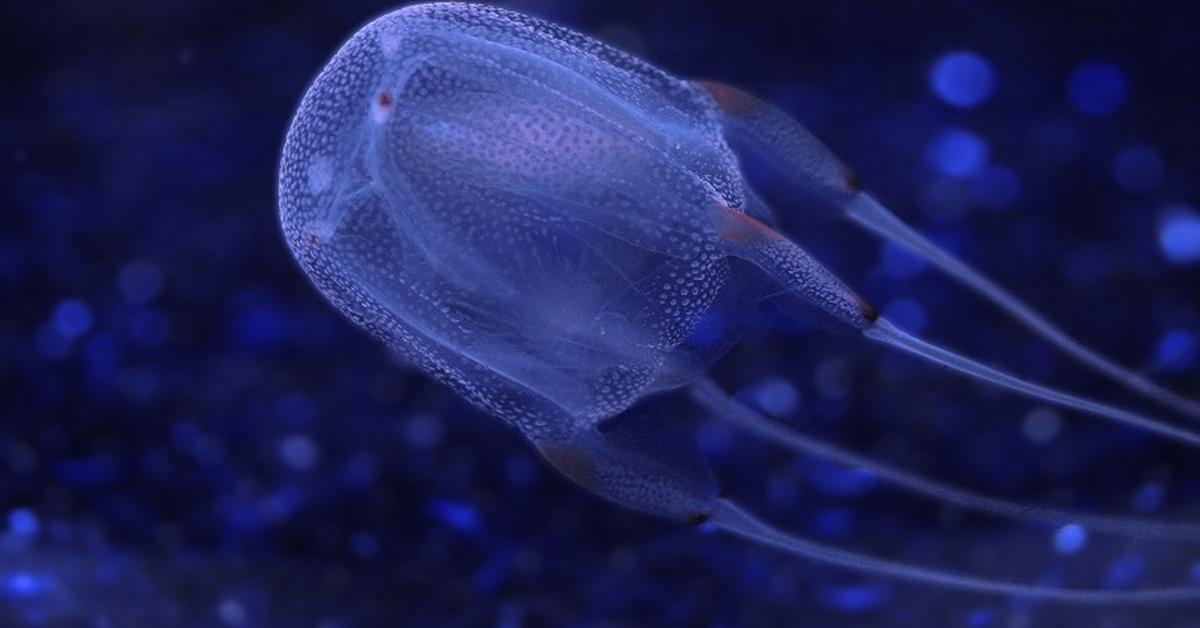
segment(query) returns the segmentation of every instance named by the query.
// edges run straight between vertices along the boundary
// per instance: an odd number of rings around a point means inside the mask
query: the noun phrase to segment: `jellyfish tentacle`
[[[1120,365],[1103,355],[1079,342],[1005,289],[935,244],[906,224],[870,195],[862,193],[846,208],[846,216],[855,223],[887,240],[901,245],[920,256],[1009,314],[1041,338],[1090,368],[1140,394],[1193,419],[1200,419],[1200,402],[1171,391],[1141,374]]]
[[[710,412],[713,417],[743,431],[795,452],[820,457],[848,467],[866,469],[882,480],[934,499],[985,513],[1028,521],[1058,525],[1077,523],[1091,531],[1127,537],[1191,543],[1200,542],[1200,526],[1166,523],[1154,520],[1100,515],[1050,508],[998,498],[955,487],[891,465],[869,456],[845,449],[778,424],[729,395],[711,379],[704,378],[689,387],[690,396]]]
[[[1098,605],[1153,604],[1200,600],[1200,587],[1183,586],[1126,590],[1110,590],[1032,585],[967,575],[894,560],[889,560],[835,547],[784,532],[762,521],[727,499],[718,499],[709,516],[709,521],[717,527],[738,536],[806,558],[873,574],[950,587],[977,593],[1009,595],[1065,603]]]
[[[1138,413],[1026,380],[916,337],[901,330],[884,318],[878,318],[862,330],[863,335],[875,341],[894,347],[970,377],[1002,387],[1025,396],[1083,412],[1154,433],[1177,442],[1200,448],[1200,434]]]
[[[850,221],[886,240],[905,247],[1005,312],[1040,338],[1089,368],[1158,403],[1190,418],[1200,420],[1200,402],[1169,390],[1145,376],[1121,365],[1075,339],[1034,309],[966,263],[936,245],[904,222],[870,195],[861,190],[858,178],[811,132],[787,113],[739,89],[720,83],[697,81],[697,85],[707,92],[724,115],[723,121],[729,141],[739,140],[750,150],[762,155],[771,166],[842,213]]]
[[[1193,447],[1200,448],[1200,434],[1135,412],[1025,380],[966,356],[905,333],[878,315],[877,311],[804,250],[774,230],[740,211],[715,203],[710,212],[714,229],[725,244],[727,253],[751,261],[799,300],[824,312],[843,324],[859,331],[868,338],[915,355],[935,364],[1029,397],[1145,430]]]

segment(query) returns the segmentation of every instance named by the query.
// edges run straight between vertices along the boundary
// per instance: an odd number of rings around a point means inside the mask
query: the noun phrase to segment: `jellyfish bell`
[[[656,391],[686,390],[698,404],[743,431],[790,450],[869,468],[897,486],[937,499],[1018,518],[1081,521],[1080,513],[1041,510],[952,487],[828,445],[771,424],[726,394],[704,372],[740,338],[747,315],[767,303],[825,326],[850,330],[938,365],[1028,396],[1140,428],[1191,446],[1200,446],[1196,433],[1159,420],[1024,380],[900,331],[810,255],[773,227],[773,213],[745,183],[727,139],[734,136],[865,228],[917,251],[1084,363],[1120,380],[1126,373],[1073,341],[973,270],[930,245],[860,189],[857,179],[801,125],[736,88],[682,80],[583,35],[541,20],[494,7],[451,3],[410,6],[376,19],[343,44],[305,94],[288,131],[280,167],[280,217],[287,244],[307,276],[338,310],[457,393],[521,431],[554,467],[590,491],[625,506],[691,523],[709,520],[730,532],[807,557],[893,576],[970,589],[1081,602],[1148,602],[1200,597],[1198,587],[1103,591],[999,582],[856,554],[776,530],[720,495],[689,434],[637,413],[634,405]],[[1112,534],[1200,540],[1195,526],[1093,515],[1092,527]],[[1125,381],[1130,387],[1168,405],[1190,407],[1151,383]]]
[[[351,318],[467,396],[534,438],[543,439],[573,423],[590,424],[624,410],[674,362],[665,358],[685,339],[726,282],[726,266],[705,208],[714,202],[740,204],[734,160],[700,91],[625,56],[603,62],[513,13],[447,5],[417,5],[377,19],[347,43],[315,81],[302,102],[286,142],[280,180],[281,220],[290,248],[322,292]],[[312,185],[313,171],[328,179],[330,168],[311,165],[334,163],[332,181]]]

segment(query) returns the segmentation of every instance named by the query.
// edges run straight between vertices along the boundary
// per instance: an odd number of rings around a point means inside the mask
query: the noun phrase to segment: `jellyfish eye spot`
[[[331,222],[324,220],[319,220],[309,225],[305,230],[303,234],[304,242],[309,246],[314,248],[328,243],[332,238],[334,231],[334,226]]]
[[[393,110],[395,102],[394,96],[390,90],[380,90],[376,96],[372,104],[372,108],[371,115],[374,122],[380,125],[387,120]]]
[[[857,174],[851,171],[846,171],[843,176],[843,180],[848,189],[853,192],[859,192],[862,188],[862,184],[860,179]]]

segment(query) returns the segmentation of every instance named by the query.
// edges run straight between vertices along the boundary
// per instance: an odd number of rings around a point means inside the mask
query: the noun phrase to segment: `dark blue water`
[[[609,506],[556,476],[517,435],[401,365],[322,302],[294,266],[278,232],[274,193],[278,153],[293,106],[330,53],[363,22],[394,5],[346,0],[338,2],[38,2],[4,7],[0,23],[5,90],[0,106],[0,624],[7,626],[770,626],[1200,626],[1196,606],[1092,610],[956,593],[833,569]],[[505,4],[595,34],[680,75],[726,80],[779,103],[820,134],[888,205],[944,245],[996,277],[1090,344],[1190,395],[1200,395],[1200,67],[1200,46],[1187,5],[1147,3],[1073,8],[947,0],[904,7],[855,1],[764,4],[741,2],[526,2]],[[1178,520],[1200,520],[1200,462],[1184,448],[967,383],[858,340],[803,332],[749,343],[720,363],[714,376],[743,399],[807,431],[926,473],[1015,499]],[[698,430],[725,489],[790,530],[865,551],[1014,580],[1107,587],[1200,581],[1200,547],[1114,541],[1076,529],[1020,525],[938,507],[836,467],[783,454],[711,425]],[[1140,403],[1037,342],[1003,316],[906,254],[840,223],[817,220],[777,185],[766,192],[789,230],[900,325],[1032,377],[1120,403]]]

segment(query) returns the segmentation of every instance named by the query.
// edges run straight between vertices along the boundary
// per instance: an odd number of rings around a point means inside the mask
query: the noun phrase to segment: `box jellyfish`
[[[888,576],[970,590],[1082,603],[1158,603],[1200,598],[1200,587],[1180,586],[1122,590],[1078,588],[1000,580],[850,551],[774,527],[720,494],[690,434],[637,413],[637,402],[651,395],[684,395],[705,412],[777,447],[868,470],[903,490],[992,514],[1059,524],[1076,523],[1098,534],[1200,542],[1200,525],[1042,508],[967,490],[828,443],[771,421],[723,391],[705,372],[740,339],[734,325],[717,342],[688,342],[707,314],[739,321],[768,301],[818,328],[847,331],[949,370],[1037,400],[1148,432],[1186,447],[1200,448],[1200,435],[1183,426],[1030,381],[902,331],[773,225],[772,211],[743,178],[738,153],[751,151],[857,225],[921,255],[1084,365],[1188,418],[1200,417],[1197,403],[1166,390],[1076,341],[1008,292],[922,237],[862,190],[855,176],[805,128],[779,110],[733,87],[681,79],[584,35],[535,18],[497,8],[463,4],[429,4],[406,7],[368,23],[340,48],[304,95],[287,135],[280,166],[279,216],[289,249],[314,285],[339,311],[412,364],[520,432],[554,468],[583,487],[616,504],[685,522],[708,522],[732,534],[814,560]]]

